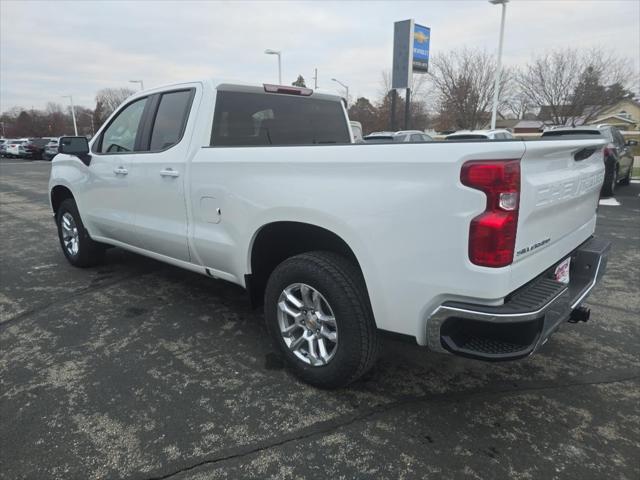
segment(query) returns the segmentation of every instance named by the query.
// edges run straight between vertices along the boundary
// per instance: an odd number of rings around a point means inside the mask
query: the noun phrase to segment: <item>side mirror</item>
[[[624,144],[627,146],[636,146],[638,145],[638,141],[636,140],[629,140]]]
[[[61,137],[59,143],[58,152],[65,154],[77,156],[87,167],[91,164],[91,159],[87,137]]]
[[[61,137],[59,144],[59,153],[78,156],[85,155],[89,155],[89,147],[87,139],[84,137]]]

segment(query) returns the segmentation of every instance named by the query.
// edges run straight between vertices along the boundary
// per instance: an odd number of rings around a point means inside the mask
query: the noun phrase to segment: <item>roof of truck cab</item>
[[[265,85],[271,85],[279,87],[290,88],[294,89],[299,87],[284,85],[265,84],[259,85],[253,85],[233,83],[219,83],[214,87],[219,91],[226,91],[272,95],[292,95],[287,93],[265,92]],[[335,101],[339,102],[342,100],[342,96],[335,94],[311,89],[307,89],[312,91],[312,95],[295,95],[304,98],[317,99]]]
[[[259,84],[251,83],[230,79],[218,79],[210,78],[206,79],[198,79],[172,84],[167,84],[136,92],[128,98],[138,97],[172,89],[187,88],[195,83],[206,84],[217,90],[267,94],[264,89],[265,85],[273,85],[271,84]],[[300,96],[303,98],[309,98],[336,101],[341,101],[343,97],[333,92],[324,90],[316,90],[310,89],[314,92],[309,96]],[[289,88],[297,88],[297,87],[289,85],[276,85]],[[277,95],[277,93],[267,93],[270,94]]]

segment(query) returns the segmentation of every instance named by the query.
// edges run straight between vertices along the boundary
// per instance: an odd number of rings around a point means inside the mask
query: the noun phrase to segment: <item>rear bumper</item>
[[[493,307],[459,302],[447,302],[439,306],[427,322],[428,345],[434,350],[489,361],[513,360],[525,357],[536,351],[562,323],[568,320],[575,309],[579,307],[605,273],[611,242],[592,237],[571,253],[570,281],[568,285],[555,281],[551,276],[554,266],[507,297],[503,305]]]

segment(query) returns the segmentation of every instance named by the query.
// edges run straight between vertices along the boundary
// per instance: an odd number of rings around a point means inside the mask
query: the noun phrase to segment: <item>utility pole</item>
[[[492,130],[496,128],[496,123],[497,111],[499,96],[499,88],[501,73],[501,60],[503,48],[504,31],[506,11],[506,3],[510,0],[489,0],[489,2],[495,5],[502,5],[502,10],[500,32],[497,65],[494,84],[494,91],[491,122],[491,128]]]
[[[396,117],[397,89],[392,89],[390,92],[391,98],[391,119],[390,117],[391,123],[391,128],[392,132],[397,130]]]
[[[314,71],[314,78],[313,76],[314,82],[314,89],[316,90],[318,89],[318,85],[317,83],[318,77],[317,68],[315,68]]]

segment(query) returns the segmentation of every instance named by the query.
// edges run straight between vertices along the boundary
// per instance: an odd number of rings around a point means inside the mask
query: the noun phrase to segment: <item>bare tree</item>
[[[414,74],[411,80],[410,88],[411,90],[411,98],[422,101],[427,94],[428,83],[428,75],[424,74]],[[384,70],[381,72],[380,85],[378,92],[378,97],[383,98],[387,96],[392,87],[392,79],[390,70]]]
[[[494,57],[483,51],[464,48],[443,53],[432,58],[430,77],[437,95],[441,120],[447,118],[447,125],[439,125],[441,129],[473,129],[481,127],[488,121],[491,104],[493,99],[496,64]],[[503,68],[499,87],[501,102],[500,107],[504,107],[505,103],[506,92],[511,82],[511,73],[509,69]]]
[[[531,102],[528,96],[521,90],[517,89],[508,97],[504,99],[506,112],[507,112],[517,119],[524,119],[528,114],[532,114],[535,107]]]
[[[517,81],[522,91],[532,104],[540,108],[539,119],[561,125],[583,123],[595,119],[606,107],[628,94],[626,86],[630,78],[629,61],[600,49],[582,50],[566,48],[547,52],[533,58],[529,64],[524,67],[517,77]]]
[[[414,74],[411,80],[410,87],[411,91],[409,123],[412,129],[422,130],[428,128],[429,118],[426,103],[428,95],[429,80],[427,74]],[[378,93],[379,98],[376,109],[377,112],[375,124],[377,130],[387,130],[391,128],[391,97],[390,95],[392,82],[391,73],[388,69],[381,72],[380,86]],[[396,109],[396,120],[400,126],[403,124],[405,106],[405,90],[399,89],[397,96]]]
[[[135,93],[133,90],[126,88],[106,88],[97,92],[96,97],[96,106],[94,116],[94,121],[96,128],[103,123],[124,100]]]
[[[292,86],[303,87],[307,88],[306,87],[305,80],[303,76],[299,74],[296,80],[292,84]]]

